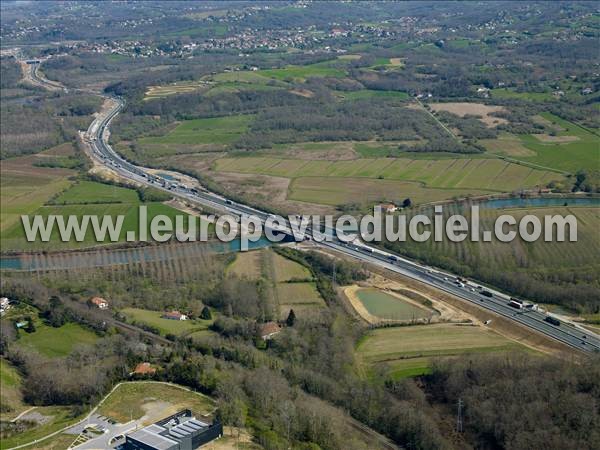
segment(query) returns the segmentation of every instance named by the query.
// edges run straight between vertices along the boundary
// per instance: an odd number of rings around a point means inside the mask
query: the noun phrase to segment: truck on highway
[[[482,295],[486,297],[492,298],[493,296],[493,295],[490,291],[484,290],[482,290],[481,292],[481,296]]]
[[[551,316],[546,316],[544,320],[549,323],[556,326],[560,326],[560,321],[557,319]]]
[[[517,301],[511,299],[508,304],[509,306],[514,308],[517,309],[521,309],[523,308],[523,304]]]

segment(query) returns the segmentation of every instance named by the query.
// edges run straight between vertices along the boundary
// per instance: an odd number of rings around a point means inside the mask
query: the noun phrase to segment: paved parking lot
[[[85,422],[68,429],[66,433],[74,435],[74,440],[76,436],[80,436],[76,444],[73,448],[80,450],[104,450],[113,448],[123,443],[125,439],[114,440],[114,438],[127,432],[134,430],[138,425],[138,421],[131,421],[124,424],[115,423],[106,417],[94,414]],[[84,432],[85,428],[92,428],[101,432],[101,434],[97,434],[91,431]]]

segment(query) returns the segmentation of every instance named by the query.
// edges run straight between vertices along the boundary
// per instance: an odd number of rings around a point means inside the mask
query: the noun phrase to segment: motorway
[[[510,297],[496,290],[465,280],[459,281],[455,275],[436,269],[426,267],[412,261],[367,245],[361,242],[345,243],[338,240],[331,242],[318,242],[323,235],[313,231],[313,242],[317,245],[333,250],[360,261],[374,265],[408,277],[465,300],[584,352],[600,352],[600,337],[589,331],[562,320],[558,326],[545,321],[549,317],[546,313],[530,308],[516,308],[509,305]],[[102,116],[97,117],[87,130],[86,136],[91,145],[94,158],[126,179],[167,191],[176,196],[211,209],[239,216],[246,215],[254,215],[264,222],[271,214],[233,201],[204,189],[191,188],[153,174],[148,169],[130,163],[117,154],[108,143],[108,129],[111,121],[125,106],[122,99],[111,97],[115,104],[114,108]],[[281,227],[272,227],[277,231],[293,235],[289,223]],[[486,291],[486,295],[481,294]]]

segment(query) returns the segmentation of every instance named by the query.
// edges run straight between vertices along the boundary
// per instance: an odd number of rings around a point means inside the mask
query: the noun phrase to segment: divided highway
[[[354,243],[344,243],[338,240],[331,242],[317,242],[324,235],[317,233],[313,233],[315,243],[361,261],[401,274],[458,297],[548,336],[567,345],[585,352],[600,352],[600,337],[578,326],[558,320],[531,307],[519,307],[514,302],[510,306],[511,298],[501,292],[474,284],[472,281],[462,280],[452,274],[436,269],[428,268],[409,260],[364,244],[358,241]],[[87,131],[86,135],[91,145],[93,157],[122,176],[136,182],[167,191],[179,197],[215,210],[237,215],[255,215],[265,222],[270,214],[233,201],[212,192],[185,186],[151,173],[145,168],[130,163],[117,154],[108,143],[108,128],[112,119],[126,106],[121,98],[110,97],[115,103],[114,108],[102,116],[97,117]],[[293,235],[290,223],[274,229]]]

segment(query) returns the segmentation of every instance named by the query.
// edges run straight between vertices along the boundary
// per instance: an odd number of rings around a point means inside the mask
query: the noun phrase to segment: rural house
[[[90,300],[91,303],[100,309],[108,309],[109,305],[109,303],[104,299],[100,297],[95,297]]]
[[[272,339],[273,337],[281,331],[281,327],[277,323],[273,322],[267,322],[260,325],[259,328],[259,334],[261,338],[265,341]]]
[[[179,320],[181,321],[185,320],[189,320],[188,319],[187,315],[183,314],[178,311],[169,311],[171,312],[167,312],[161,316],[163,318],[173,320]]]
[[[156,372],[156,368],[152,366],[149,362],[140,362],[135,368],[131,375],[152,375]]]
[[[392,213],[398,210],[398,207],[395,205],[391,203],[383,203],[385,204],[380,204],[379,207],[381,210],[383,212],[387,214]]]

